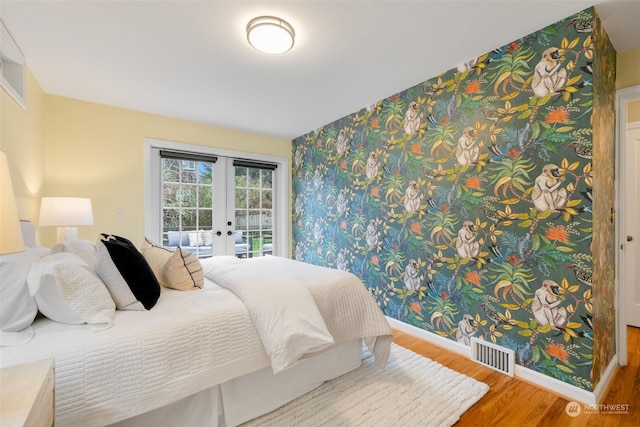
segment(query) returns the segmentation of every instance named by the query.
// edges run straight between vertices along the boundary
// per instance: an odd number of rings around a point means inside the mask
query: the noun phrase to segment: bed
[[[60,426],[145,425],[235,426],[272,410],[322,384],[360,366],[363,341],[376,356],[379,365],[383,366],[388,356],[392,335],[387,321],[360,281],[350,273],[314,266],[283,258],[269,256],[243,260],[233,257],[213,257],[201,261],[204,279],[202,289],[184,291],[162,287],[155,305],[150,310],[114,310],[109,326],[104,327],[97,321],[92,324],[64,324],[39,314],[30,326],[33,337],[21,345],[2,346],[0,350],[0,367],[8,366],[49,357],[55,359],[56,424]],[[286,288],[297,288],[291,295]],[[313,319],[319,315],[320,325]]]

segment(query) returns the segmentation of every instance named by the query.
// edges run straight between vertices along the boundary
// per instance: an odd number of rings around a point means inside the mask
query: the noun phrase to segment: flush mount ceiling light
[[[247,38],[250,44],[256,49],[265,53],[272,54],[277,54],[284,53],[291,49],[294,43],[295,32],[292,26],[287,22],[279,18],[270,16],[263,16],[252,19],[247,25]]]

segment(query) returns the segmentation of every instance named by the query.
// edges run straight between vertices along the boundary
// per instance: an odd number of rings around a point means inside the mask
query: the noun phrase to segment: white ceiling
[[[640,0],[617,0],[399,1],[156,1],[148,0],[126,1],[62,1],[0,0],[0,16],[26,57],[29,67],[46,93],[158,114],[192,121],[292,139],[430,78],[459,64],[555,22],[594,4],[617,51],[640,47]],[[294,49],[283,55],[271,56],[254,51],[246,41],[245,26],[249,20],[260,15],[274,15],[289,21],[297,31]]]

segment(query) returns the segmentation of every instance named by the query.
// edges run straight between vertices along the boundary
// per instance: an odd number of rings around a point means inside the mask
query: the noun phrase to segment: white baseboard
[[[608,384],[613,377],[613,374],[618,363],[617,354],[612,360],[603,374],[597,386],[593,392],[588,391],[516,364],[515,377],[533,384],[538,387],[549,390],[570,400],[579,402],[590,405],[596,405],[603,396],[601,396],[606,390]],[[387,319],[392,327],[399,330],[418,337],[444,348],[469,357],[470,355],[470,348],[452,340],[445,338],[433,333],[389,317]]]
[[[457,342],[408,324],[387,316],[387,319],[392,327],[412,335],[416,336],[433,343],[439,346],[463,355],[469,357],[470,357],[471,348]]]
[[[584,404],[593,405],[597,403],[593,393],[541,373],[516,364],[515,377],[539,387],[550,391],[560,395],[570,401],[576,401]]]
[[[596,403],[601,402],[613,377],[617,367],[618,367],[619,363],[618,354],[614,355],[614,356],[606,369],[602,374],[600,380],[595,388],[593,393],[595,398]]]

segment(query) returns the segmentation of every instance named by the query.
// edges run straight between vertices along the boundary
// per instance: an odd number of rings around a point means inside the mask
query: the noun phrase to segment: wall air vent
[[[486,341],[480,340],[475,337],[471,339],[471,359],[481,364],[510,376],[513,377],[515,373],[515,352],[511,350]]]
[[[26,60],[3,22],[0,19],[0,85],[22,108],[26,108],[25,97],[26,99]]]

